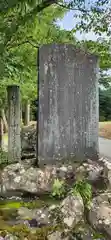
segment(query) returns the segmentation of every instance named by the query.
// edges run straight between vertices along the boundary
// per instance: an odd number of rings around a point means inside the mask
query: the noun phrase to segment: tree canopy
[[[42,17],[38,15],[38,16],[34,15],[23,25],[18,28],[16,32],[11,30],[12,23],[19,14],[20,10],[20,5],[19,10],[15,7],[14,9],[9,9],[5,12],[0,14],[1,20],[1,25],[0,34],[1,38],[0,45],[0,54],[1,58],[0,65],[0,72],[2,84],[1,90],[1,96],[3,100],[2,103],[6,99],[5,95],[6,91],[6,85],[15,83],[20,85],[23,99],[28,99],[26,98],[34,99],[37,93],[37,61],[37,51],[39,46],[45,43],[56,42],[74,42],[74,38],[73,33],[68,31],[62,30],[55,24],[56,19],[63,17],[67,9],[61,9],[59,5],[54,7],[50,6],[50,8],[44,9],[44,13]],[[26,12],[23,8],[21,12]]]
[[[45,43],[57,42],[64,43],[71,43],[87,49],[89,51],[98,55],[100,59],[100,83],[106,87],[108,87],[111,80],[110,74],[108,74],[108,71],[111,67],[111,52],[110,48],[111,44],[111,7],[110,0],[91,0],[87,1],[83,0],[71,0],[67,1],[49,0],[0,0],[0,69],[0,73],[2,84],[0,87],[1,104],[5,102],[6,97],[6,85],[16,83],[20,85],[23,101],[28,99],[34,100],[36,96],[37,74],[37,51],[39,46]],[[57,19],[62,19],[68,10],[73,10],[74,16],[77,20],[77,23],[71,31],[62,30],[56,23]],[[80,42],[75,38],[75,34],[78,30],[86,33],[92,30],[97,34],[99,34],[100,38],[96,41],[84,41]],[[105,34],[105,38],[101,37],[104,34]]]

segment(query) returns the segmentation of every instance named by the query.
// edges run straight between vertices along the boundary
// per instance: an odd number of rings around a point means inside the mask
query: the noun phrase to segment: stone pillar
[[[3,146],[3,123],[2,114],[2,110],[0,110],[0,150],[2,150]]]
[[[7,90],[8,96],[8,161],[13,163],[16,162],[20,162],[21,160],[21,145],[20,130],[21,126],[20,128],[20,91],[19,86],[13,85],[12,86],[8,86]]]
[[[38,159],[40,164],[45,164],[49,162],[54,163],[56,161],[79,160],[83,160],[87,157],[94,160],[98,158],[98,88],[98,61],[97,57],[88,53],[75,49],[73,45],[56,44],[43,45],[39,50],[39,103],[38,126]]]

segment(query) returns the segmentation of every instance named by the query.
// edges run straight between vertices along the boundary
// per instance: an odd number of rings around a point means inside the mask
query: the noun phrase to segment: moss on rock
[[[50,226],[46,226],[41,228],[38,228],[34,229],[34,231],[30,228],[24,224],[14,225],[16,226],[10,226],[5,223],[5,221],[1,220],[0,221],[0,235],[4,237],[9,233],[13,235],[13,236],[17,236],[20,240],[24,240],[26,238],[28,240],[46,240],[48,235],[58,230],[62,232],[64,227],[61,225]]]
[[[47,207],[51,205],[52,204],[56,204],[60,203],[60,200],[57,200],[53,198],[49,195],[44,195],[46,196],[41,196],[41,197],[35,200],[25,201],[9,201],[11,200],[1,201],[0,204],[0,210],[3,209],[17,209],[21,207],[26,207],[30,209],[36,209],[41,208],[47,206]]]
[[[15,219],[17,215],[17,209],[0,209],[0,218],[4,220],[5,221]]]

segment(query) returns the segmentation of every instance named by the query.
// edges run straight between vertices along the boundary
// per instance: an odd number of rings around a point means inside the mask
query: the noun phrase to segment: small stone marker
[[[21,160],[21,146],[20,129],[20,91],[19,86],[13,85],[12,86],[8,86],[7,90],[8,96],[8,161],[13,163],[16,162],[20,162]]]

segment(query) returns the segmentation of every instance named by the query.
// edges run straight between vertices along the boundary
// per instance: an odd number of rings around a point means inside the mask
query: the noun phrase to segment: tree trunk
[[[1,114],[0,115],[0,148],[2,151],[3,143],[3,122]]]
[[[5,113],[4,109],[2,109],[1,112],[1,116],[3,121],[4,129],[4,133],[7,133],[8,131],[8,125]]]
[[[25,105],[25,116],[24,123],[25,125],[29,125],[30,119],[30,102],[28,100]]]

